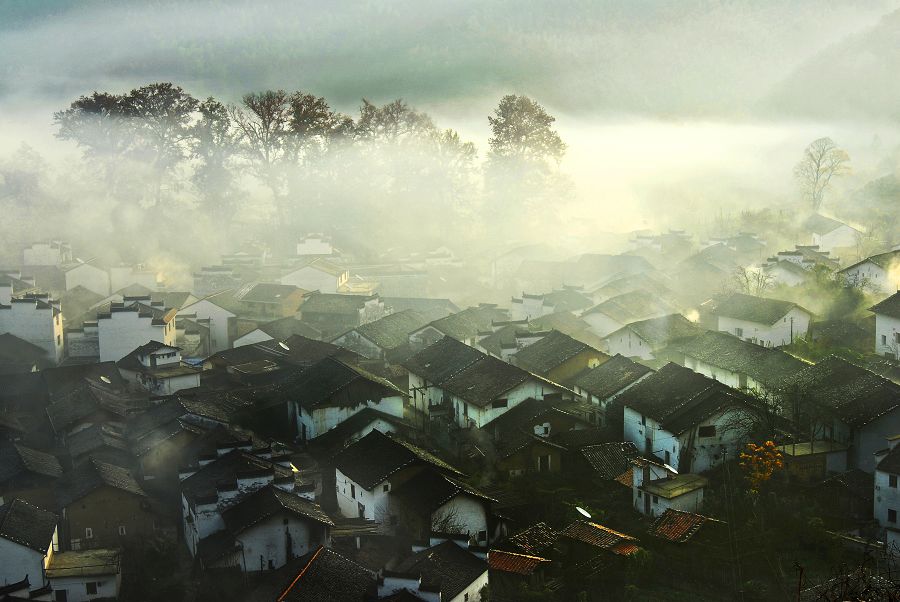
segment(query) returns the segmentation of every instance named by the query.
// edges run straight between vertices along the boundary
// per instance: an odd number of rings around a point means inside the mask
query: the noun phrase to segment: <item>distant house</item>
[[[63,512],[59,533],[65,549],[74,550],[117,547],[127,538],[138,538],[153,536],[159,526],[157,513],[152,510],[148,496],[128,468],[93,459],[65,476],[59,488],[58,503]]]
[[[47,359],[54,363],[59,363],[63,357],[64,347],[62,318],[58,302],[43,294],[27,294],[19,297],[12,297],[7,305],[0,304],[0,332],[8,333],[42,349]]]
[[[591,297],[585,294],[580,287],[563,287],[562,289],[543,294],[527,294],[523,292],[521,297],[512,298],[510,317],[512,320],[531,319],[554,313],[570,311],[576,312],[589,308],[593,303]]]
[[[855,286],[865,287],[874,291],[891,294],[900,289],[900,249],[874,255],[840,270],[847,282]]]
[[[875,353],[900,360],[900,291],[870,308],[875,315]]]
[[[313,258],[304,261],[300,265],[292,267],[288,272],[281,276],[279,282],[283,285],[291,285],[309,291],[319,291],[323,293],[338,293],[342,287],[349,281],[349,269],[322,258]]]
[[[44,585],[44,573],[48,562],[59,549],[56,515],[20,499],[14,498],[0,504],[0,559],[0,581],[4,585],[19,583],[27,578],[28,582],[39,587]]]
[[[762,269],[771,279],[773,284],[789,286],[798,286],[808,281],[813,275],[811,270],[791,261],[772,261],[765,264]]]
[[[633,322],[675,313],[675,309],[668,303],[657,296],[642,290],[635,290],[608,299],[597,305],[586,310],[581,314],[581,318],[589,324],[591,329],[597,336],[605,337],[614,332]]]
[[[526,320],[496,322],[492,324],[493,332],[480,337],[475,346],[479,350],[499,359],[509,362],[515,353],[540,339],[548,334],[549,330],[536,328]]]
[[[290,400],[290,416],[295,425],[300,439],[306,441],[324,434],[350,417],[366,408],[372,408],[397,417],[403,417],[406,394],[391,383],[352,364],[343,362],[333,357],[326,357],[308,368],[289,384],[285,394]]]
[[[157,272],[142,265],[119,265],[110,267],[109,271],[110,277],[110,290],[117,291],[134,285],[141,286],[151,291],[157,291],[164,283],[160,282],[159,275]]]
[[[819,214],[813,214],[804,222],[804,226],[811,236],[811,243],[826,251],[832,251],[838,248],[854,248],[858,243],[860,231],[845,223]]]
[[[255,282],[243,286],[234,291],[233,295],[234,303],[240,308],[239,315],[257,320],[267,321],[294,316],[297,312],[307,291],[291,285]]]
[[[584,371],[595,367],[609,359],[608,355],[584,343],[558,331],[553,330],[532,344],[525,347],[511,356],[511,363],[553,382],[568,384],[574,377]]]
[[[428,272],[407,265],[389,264],[379,265],[354,265],[351,269],[350,281],[343,286],[348,287],[354,287],[354,282],[363,283],[371,283],[381,295],[393,297],[421,297],[427,294],[428,284]]]
[[[391,492],[424,470],[431,469],[455,479],[462,478],[463,474],[436,456],[416,446],[388,436],[374,429],[364,437],[345,448],[334,458],[337,500],[340,513],[347,518],[362,518],[378,522],[386,529],[392,531],[398,523],[397,511],[392,505]]]
[[[395,313],[406,310],[412,310],[421,315],[429,322],[443,318],[460,311],[459,308],[448,299],[413,297],[398,297],[385,295],[382,298],[386,306]]]
[[[900,385],[836,356],[829,356],[816,364],[806,367],[791,379],[790,385],[795,391],[795,397],[800,405],[799,410],[807,415],[813,440],[830,441],[845,445],[849,448],[847,464],[849,468],[857,468],[871,473],[875,467],[874,453],[883,448],[885,440],[900,432]]]
[[[658,515],[648,531],[651,536],[666,541],[676,544],[685,544],[691,542],[696,542],[702,545],[720,545],[724,539],[722,529],[728,525],[719,520],[699,514],[670,508]]]
[[[900,511],[900,486],[898,482],[900,478],[900,448],[897,444],[900,440],[900,434],[888,438],[888,448],[877,453],[876,458],[874,489],[875,493],[874,510],[874,517],[887,534],[883,541],[900,544],[900,519],[898,515]]]
[[[294,570],[289,572],[282,586],[275,591],[265,590],[261,595],[260,600],[277,600],[281,602],[337,602],[343,600],[364,600],[368,596],[373,596],[377,590],[375,574],[361,565],[326,547],[320,547],[288,565]]]
[[[55,554],[50,558],[46,571],[47,580],[57,600],[65,600],[69,602],[86,602],[96,599],[104,599],[113,600],[118,598],[121,585],[121,551],[117,549],[92,549],[79,551],[69,551]]]
[[[79,286],[106,297],[110,292],[110,283],[109,276],[106,270],[95,265],[91,262],[75,261],[58,265],[25,267],[22,272],[22,279],[32,282],[34,286],[43,291],[48,291],[58,294]]]
[[[312,233],[303,237],[296,245],[296,255],[302,257],[328,257],[336,254],[336,250],[333,245],[331,238],[319,233]]]
[[[59,265],[73,261],[72,247],[68,242],[59,240],[52,240],[44,242],[36,242],[27,247],[23,251],[23,266],[50,266]]]
[[[409,348],[409,334],[427,323],[425,318],[413,310],[403,310],[356,327],[332,339],[331,343],[347,348],[369,359],[382,360],[392,359],[395,355]]]
[[[319,340],[322,336],[321,332],[310,325],[299,320],[294,315],[262,324],[233,341],[235,347],[273,340],[282,341],[294,335],[299,335],[311,339]]]
[[[377,295],[357,295],[322,293],[314,293],[309,294],[300,309],[301,320],[305,323],[322,332],[324,337],[329,338],[356,327],[379,319],[387,315],[388,311],[382,299]]]
[[[124,378],[146,389],[153,394],[170,395],[180,390],[199,387],[201,369],[183,364],[180,348],[155,341],[151,341],[139,347],[118,361],[117,365]]]
[[[40,507],[49,508],[54,507],[55,501],[53,495],[54,488],[63,471],[58,458],[53,454],[19,443],[8,441],[0,441],[0,498],[7,499],[17,497]]]
[[[606,349],[611,355],[620,354],[627,357],[635,357],[645,360],[656,359],[654,354],[674,342],[696,336],[703,332],[703,329],[680,314],[671,314],[664,316],[633,322],[611,333],[605,337]]]
[[[604,425],[608,423],[607,409],[611,402],[621,393],[653,373],[653,369],[637,363],[621,355],[617,354],[602,364],[577,376],[573,381],[573,387],[577,395],[585,401],[598,406],[600,411],[600,424]]]
[[[203,297],[210,296],[220,292],[237,288],[241,285],[242,280],[235,266],[229,265],[222,265],[218,266],[205,266],[200,268],[200,271],[193,274],[193,285],[192,290],[195,295]]]
[[[488,585],[488,566],[486,561],[463,547],[461,543],[449,539],[413,553],[408,557],[399,561],[392,571],[385,573],[383,580],[378,589],[379,598],[391,600],[393,596],[405,592],[415,594],[412,599],[425,600],[438,600],[442,602],[474,602],[481,599],[481,590]]]
[[[423,411],[431,414],[439,407],[448,412],[450,419],[462,428],[480,427],[528,398],[544,399],[545,395],[572,394],[570,390],[524,370],[470,348],[450,337],[446,337],[412,356],[403,364],[409,372],[409,388],[413,394],[413,406],[420,399],[429,401]]]
[[[600,554],[610,558],[630,556],[640,551],[636,538],[614,530],[594,522],[579,520],[568,525],[558,533],[557,545],[560,549],[561,554],[568,562],[576,563],[595,558]]]
[[[739,293],[735,293],[718,303],[711,311],[714,317],[717,330],[730,333],[739,338],[767,347],[774,347],[788,345],[798,338],[806,336],[812,316],[811,312],[792,302],[753,296]]]
[[[624,407],[624,440],[633,442],[644,455],[656,456],[679,472],[702,472],[725,461],[727,455],[733,457],[744,443],[748,431],[743,427],[755,417],[755,410],[744,395],[710,378],[670,362],[655,373],[645,378],[619,395],[616,401]]]
[[[632,460],[640,456],[636,446],[631,442],[610,442],[585,446],[577,451],[583,461],[580,465],[588,467],[588,472],[604,480],[616,481],[632,488]]]
[[[637,458],[631,461],[636,466],[632,471],[633,508],[646,516],[659,516],[669,510],[677,510],[685,512],[697,512],[702,508],[704,490],[708,482],[706,478],[695,474],[679,474],[666,465],[643,458]]]
[[[471,307],[459,312],[434,321],[410,333],[409,339],[411,346],[415,349],[421,349],[430,345],[445,336],[450,337],[467,345],[474,346],[481,336],[486,336],[492,332],[494,323],[508,320],[508,312],[491,304],[483,304],[476,307]]]
[[[761,392],[778,393],[787,385],[788,381],[808,364],[780,350],[763,347],[748,342],[726,332],[707,331],[700,335],[674,344],[671,356],[678,355],[682,365],[736,389],[753,389]]]
[[[237,316],[230,298],[232,291],[225,291],[210,295],[192,303],[183,306],[177,313],[179,319],[187,319],[195,322],[204,327],[209,338],[206,347],[210,353],[214,353],[229,349],[236,338],[237,330]]]

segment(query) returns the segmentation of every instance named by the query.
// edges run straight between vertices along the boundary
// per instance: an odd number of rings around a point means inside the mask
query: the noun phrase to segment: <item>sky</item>
[[[275,0],[57,0],[8,0],[0,3],[0,152],[26,141],[47,154],[73,151],[53,141],[51,115],[80,95],[99,89],[120,92],[153,81],[174,81],[198,97],[210,95],[235,103],[244,92],[269,88],[299,89],[324,96],[338,109],[353,114],[362,96],[383,103],[399,96],[432,115],[440,126],[455,128],[485,152],[488,133],[486,117],[504,93],[528,94],[548,108],[570,150],[563,166],[574,178],[582,204],[572,211],[616,207],[618,222],[630,228],[647,220],[631,201],[677,189],[681,195],[721,194],[710,185],[763,191],[767,195],[789,194],[791,167],[808,140],[829,134],[856,156],[864,156],[874,136],[893,142],[900,80],[892,75],[900,65],[895,33],[900,33],[900,0],[839,1],[835,0],[586,0],[568,2],[527,0],[372,0],[323,2]]]

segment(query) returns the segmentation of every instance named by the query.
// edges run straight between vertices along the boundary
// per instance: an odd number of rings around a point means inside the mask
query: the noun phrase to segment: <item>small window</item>
[[[734,330],[734,334],[738,337],[743,337],[743,329],[741,328],[737,328],[737,326]]]
[[[356,496],[355,485],[351,484],[351,497],[352,499],[356,499]]]
[[[57,345],[60,345],[61,343],[61,335],[57,335],[56,339],[57,343]]]
[[[882,345],[886,345],[887,343],[887,336],[885,335],[881,335],[881,343]]]
[[[890,488],[897,488],[898,479],[897,475],[889,475],[889,482],[888,484]]]
[[[464,602],[468,602],[469,598],[469,593],[465,593],[464,596]]]
[[[646,417],[642,415],[641,418],[641,424],[642,426],[646,426]]]
[[[118,528],[118,534],[121,536],[125,536],[126,534],[126,526],[122,525],[119,525]]]
[[[698,430],[698,436],[702,438],[707,437],[716,437],[716,425],[707,425],[705,426],[700,426]]]
[[[658,504],[658,497],[659,496],[653,495],[652,499],[652,503],[654,504]]]
[[[638,488],[637,495],[637,496],[639,499],[643,497],[642,495],[642,491],[639,489]]]
[[[85,539],[92,539],[93,537],[93,533],[92,528],[85,528]]]
[[[537,461],[537,467],[539,472],[549,472],[551,464],[551,456],[549,454],[545,455],[538,456]]]
[[[289,520],[288,518],[284,518],[283,521],[283,525],[289,525]]]
[[[504,408],[508,407],[508,399],[497,399],[499,400],[495,400],[492,404],[492,408]]]
[[[390,484],[389,483],[385,483],[383,486],[383,492],[389,492],[390,488]]]
[[[887,513],[887,518],[888,522],[892,523],[896,523],[897,521],[897,513],[896,509],[889,509]]]
[[[665,454],[665,458],[664,460],[666,464],[671,464],[671,459],[670,452],[667,450],[666,449],[664,456]]]
[[[85,582],[86,595],[96,595],[98,592],[98,582]]]
[[[487,534],[487,530],[482,530],[477,532],[477,541],[486,541]]]

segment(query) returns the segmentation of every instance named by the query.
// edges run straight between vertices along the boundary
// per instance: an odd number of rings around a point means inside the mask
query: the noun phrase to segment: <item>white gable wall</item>
[[[21,301],[13,300],[8,306],[0,307],[0,332],[7,332],[41,348],[46,352],[49,359],[58,363],[62,358],[64,349],[62,317],[59,312],[49,307],[38,307],[34,301]]]
[[[304,426],[307,440],[318,437],[367,407],[373,408],[392,416],[403,417],[404,403],[402,396],[398,395],[375,400],[369,400],[365,403],[353,406],[326,406],[309,409],[296,404],[294,412],[298,434],[303,438]]]
[[[883,314],[875,314],[875,352],[880,355],[888,355],[900,360],[900,319],[891,317]]]
[[[230,321],[235,318],[235,314],[205,299],[183,308],[177,314],[188,316],[194,315],[198,320],[209,320],[210,354],[216,353],[231,348],[230,331]]]
[[[66,290],[71,290],[77,286],[81,286],[104,297],[110,294],[110,278],[106,271],[88,263],[77,266],[65,272],[65,282]]]
[[[772,325],[764,324],[722,316],[718,316],[718,330],[732,334],[748,341],[768,347],[776,347],[790,344],[792,335],[794,339],[805,337],[808,331],[811,317],[809,313],[795,307]]]
[[[626,357],[636,357],[645,360],[650,360],[654,359],[653,350],[650,344],[645,341],[631,330],[627,328],[623,328],[612,333],[604,339],[607,349],[603,350],[611,355],[620,354]]]

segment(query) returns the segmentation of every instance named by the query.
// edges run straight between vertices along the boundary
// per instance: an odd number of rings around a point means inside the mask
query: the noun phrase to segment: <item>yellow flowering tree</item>
[[[750,485],[750,491],[757,494],[762,484],[770,480],[773,474],[784,466],[782,453],[777,448],[773,441],[769,440],[762,444],[748,443],[745,451],[740,454],[740,466],[744,470]]]

